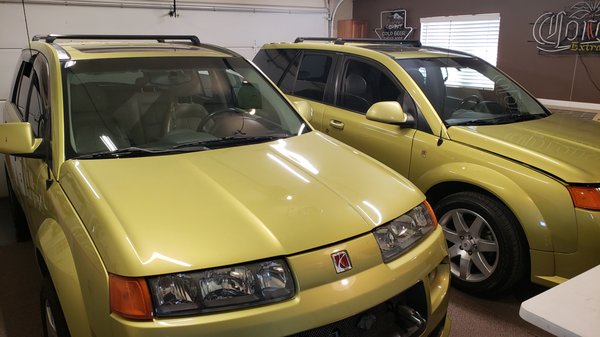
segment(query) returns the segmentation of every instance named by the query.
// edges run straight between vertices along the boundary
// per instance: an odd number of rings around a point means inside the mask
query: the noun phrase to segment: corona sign
[[[600,0],[595,0],[577,3],[567,10],[556,13],[551,12],[547,12],[539,16],[533,26],[533,39],[538,43],[537,48],[541,51],[552,53],[561,52],[594,53],[600,53]]]

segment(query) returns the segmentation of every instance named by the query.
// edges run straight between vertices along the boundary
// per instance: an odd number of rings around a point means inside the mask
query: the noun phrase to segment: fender
[[[60,225],[54,219],[47,219],[40,226],[35,239],[37,243],[37,247],[40,253],[43,258],[54,285],[72,336],[92,337],[89,327],[88,319],[81,291],[81,287],[73,258],[73,253],[66,237]]]
[[[482,165],[464,162],[454,162],[441,165],[424,173],[414,181],[423,191],[428,191],[437,185],[448,182],[461,182],[484,189],[495,196],[511,210],[521,224],[529,243],[530,249],[552,252],[556,249],[551,229],[538,206],[534,201],[529,193],[523,189],[522,185],[498,169],[494,170]],[[545,179],[550,180],[550,178],[540,175]],[[547,183],[539,179],[539,183]],[[574,230],[571,235],[577,235]]]

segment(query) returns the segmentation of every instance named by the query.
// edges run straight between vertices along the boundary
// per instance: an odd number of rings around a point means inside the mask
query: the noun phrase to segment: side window
[[[282,91],[286,94],[291,94],[294,88],[296,77],[297,72],[298,74],[299,61],[300,57],[298,55],[292,62],[289,66],[283,77],[280,81],[279,86]]]
[[[322,101],[323,99],[327,82],[332,64],[332,56],[323,54],[313,54],[305,53],[301,62],[292,94],[296,96],[318,101]]]
[[[48,137],[49,127],[48,123],[50,114],[49,87],[49,73],[46,59],[40,54],[35,58],[31,80],[31,86],[26,116],[26,120],[31,124],[34,134],[38,137]]]
[[[21,69],[19,72],[19,81],[14,99],[14,102],[19,110],[22,116],[26,119],[26,112],[29,90],[31,86],[31,80],[33,73],[31,65],[25,62],[21,63]]]
[[[341,93],[338,104],[342,107],[362,114],[366,113],[370,106],[375,103],[381,101],[398,101],[403,103],[405,90],[396,84],[391,78],[391,76],[385,73],[374,66],[367,63],[351,59],[346,64],[343,79]],[[408,100],[412,100],[407,94]]]
[[[416,121],[419,115],[414,101],[408,92],[398,82],[394,80],[392,75],[371,64],[353,59],[351,59],[346,62],[341,90],[337,105],[343,108],[351,110],[361,114],[365,114],[372,104],[382,101],[397,101],[402,105],[403,111],[411,116]]]
[[[283,74],[299,52],[299,50],[291,49],[263,49],[258,52],[253,61],[275,84],[278,84]]]
[[[44,106],[42,96],[40,92],[40,87],[39,82],[37,77],[34,77],[31,88],[30,93],[30,98],[28,103],[27,114],[26,120],[31,124],[32,129],[34,133],[37,137],[42,137],[43,133],[43,124],[44,114]]]

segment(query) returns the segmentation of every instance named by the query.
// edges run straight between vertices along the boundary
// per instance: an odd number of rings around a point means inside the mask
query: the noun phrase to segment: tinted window
[[[32,68],[30,63],[29,65],[24,61],[21,66],[20,76],[20,80],[18,86],[18,90],[15,98],[15,102],[19,110],[24,117],[26,114],[26,110],[28,98],[29,91],[31,84],[31,80],[33,73]]]
[[[49,74],[47,60],[39,53],[34,62],[34,77],[33,77],[29,111],[27,117],[32,126],[34,132],[39,137],[49,137],[49,125],[45,122],[48,122],[50,114],[49,85]]]
[[[27,120],[31,125],[33,131],[35,135],[39,137],[43,134],[42,130],[43,126],[44,109],[43,99],[40,93],[39,83],[36,76],[34,77],[33,86],[32,84],[30,98],[28,106],[27,116]]]
[[[405,91],[392,80],[391,77],[376,67],[364,62],[353,60],[349,60],[346,64],[339,103],[341,107],[361,113],[366,113],[370,106],[375,103],[381,101],[398,101],[402,103],[407,100],[405,110],[409,107],[407,113],[414,113],[414,104],[409,96],[404,94]]]
[[[253,61],[274,83],[278,84],[283,74],[299,51],[291,49],[263,49],[257,53]]]
[[[297,78],[293,91],[293,95],[319,101],[323,100],[326,85],[332,63],[332,56],[321,54],[305,54],[303,58],[298,71]]]
[[[280,81],[279,86],[282,91],[287,94],[292,94],[294,88],[296,77],[297,72],[298,74],[299,61],[299,57],[296,57],[288,68],[283,77]]]

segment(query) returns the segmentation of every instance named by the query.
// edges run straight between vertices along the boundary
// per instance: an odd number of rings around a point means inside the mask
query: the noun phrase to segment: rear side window
[[[322,101],[325,93],[325,89],[333,61],[331,55],[321,54],[313,54],[305,53],[300,64],[292,93],[293,95],[317,101]]]
[[[275,84],[279,85],[279,83],[283,74],[299,52],[299,50],[289,49],[263,49],[258,52],[253,61]]]

